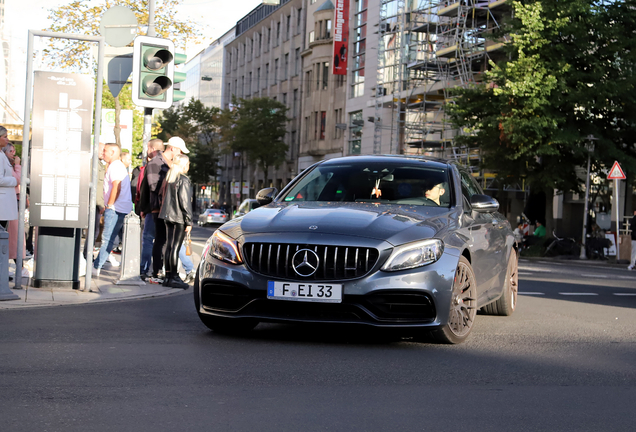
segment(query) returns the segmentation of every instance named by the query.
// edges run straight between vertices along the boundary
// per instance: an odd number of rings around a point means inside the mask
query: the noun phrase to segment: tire
[[[516,308],[518,293],[518,259],[517,252],[513,249],[512,249],[508,262],[505,282],[502,294],[499,299],[483,307],[482,311],[487,314],[491,315],[508,316],[512,315]]]
[[[193,293],[194,291],[194,301],[197,313],[202,323],[212,331],[223,334],[236,335],[247,333],[256,327],[260,323],[256,320],[243,318],[228,318],[220,317],[204,314],[200,312],[199,278],[198,271],[195,279]]]
[[[462,256],[459,261],[454,280],[450,304],[448,323],[439,329],[431,332],[432,336],[440,343],[455,344],[465,341],[472,329],[476,314],[476,307],[477,297],[475,276],[471,265],[466,258]]]

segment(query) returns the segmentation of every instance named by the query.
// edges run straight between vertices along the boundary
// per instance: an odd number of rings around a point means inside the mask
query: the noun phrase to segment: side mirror
[[[484,213],[495,212],[499,210],[499,204],[497,200],[487,195],[476,194],[471,197],[470,202],[473,211],[480,213]]]
[[[260,206],[264,206],[271,203],[275,197],[278,193],[278,190],[275,188],[266,188],[261,190],[257,193],[256,198],[257,201]]]

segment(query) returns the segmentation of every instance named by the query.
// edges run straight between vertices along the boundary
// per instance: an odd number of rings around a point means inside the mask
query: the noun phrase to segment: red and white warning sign
[[[612,167],[607,178],[610,180],[624,180],[627,178],[626,177],[617,160],[615,162]]]

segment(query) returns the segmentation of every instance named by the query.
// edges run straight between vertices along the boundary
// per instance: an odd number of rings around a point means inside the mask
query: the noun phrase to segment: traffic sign
[[[107,44],[114,47],[125,47],[134,40],[137,32],[138,24],[137,19],[133,11],[123,6],[114,6],[109,9],[102,15],[102,19],[100,23],[100,34],[104,36]]]
[[[627,178],[626,177],[617,160],[615,162],[610,171],[608,176],[608,180],[624,180]]]

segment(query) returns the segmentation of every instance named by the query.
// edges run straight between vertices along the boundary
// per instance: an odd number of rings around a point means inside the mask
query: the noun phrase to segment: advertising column
[[[32,129],[32,150],[30,200],[30,220],[32,225],[39,227],[36,259],[35,286],[72,284],[74,288],[79,287],[79,248],[81,229],[88,228],[88,202],[89,196],[92,118],[94,82],[90,76],[85,75],[36,71],[34,75],[34,99]]]

